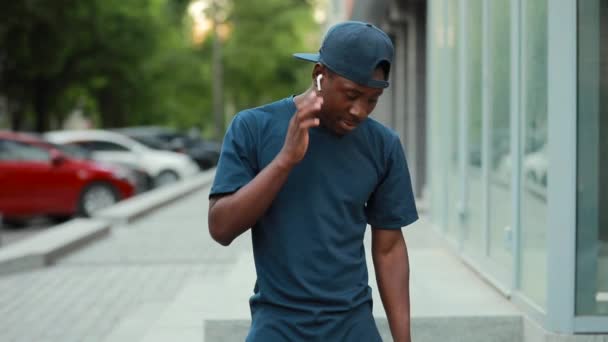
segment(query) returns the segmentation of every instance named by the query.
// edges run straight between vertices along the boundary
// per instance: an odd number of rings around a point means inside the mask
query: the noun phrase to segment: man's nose
[[[366,110],[360,100],[354,102],[350,108],[350,114],[356,117],[359,121],[363,119],[366,113]]]

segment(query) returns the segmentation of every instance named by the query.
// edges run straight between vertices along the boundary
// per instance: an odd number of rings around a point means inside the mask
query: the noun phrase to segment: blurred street
[[[180,203],[162,210],[127,227],[114,230],[110,236],[71,255],[52,267],[36,271],[0,276],[0,341],[63,341],[103,341],[122,320],[141,308],[153,308],[152,312],[162,312],[163,307],[170,302],[182,285],[190,278],[196,276],[213,277],[223,271],[224,265],[234,262],[239,250],[238,244],[229,249],[221,248],[210,240],[206,228],[207,191],[202,191],[184,199]]]
[[[217,167],[224,171],[232,141],[238,156],[258,173],[282,133],[274,116],[267,116],[269,125],[240,125],[241,118],[271,102],[311,91],[324,100],[316,113],[322,127],[362,113],[394,132],[407,161],[407,170],[388,160],[384,177],[367,201],[382,198],[389,174],[411,183],[421,219],[403,230],[409,254],[412,340],[416,342],[608,342],[608,177],[608,62],[608,0],[278,0],[266,1],[198,0],[86,1],[0,1],[0,120],[0,342],[80,342],[243,341],[251,324],[248,302],[257,278],[249,231],[224,248],[210,238],[207,225],[208,195]],[[348,50],[341,44],[366,39],[367,33],[333,41],[333,26],[344,21],[366,22],[364,32],[385,31],[382,48],[366,42],[379,56],[363,66],[364,49]],[[392,340],[376,284],[371,252],[371,227],[364,237],[374,316],[383,340]],[[320,66],[292,57],[318,53]],[[378,144],[367,134],[368,142],[396,153],[398,144]],[[378,80],[380,67],[390,85],[380,91]],[[277,115],[293,115],[291,106],[277,107]],[[327,76],[314,92],[319,72]],[[333,64],[327,51],[341,52]]]
[[[206,187],[131,224],[114,226],[110,235],[62,258],[54,265],[41,269],[0,276],[0,341],[12,342],[127,341],[242,341],[248,329],[249,315],[247,300],[252,292],[255,275],[249,234],[243,235],[226,248],[212,241],[207,231],[207,195],[210,188]],[[521,314],[504,297],[448,252],[424,219],[403,230],[410,250],[413,331],[417,341],[437,341],[456,331],[461,339],[451,341],[486,341],[487,336],[493,336],[492,341],[514,342],[520,339],[522,325]],[[368,253],[369,278],[375,300],[374,311],[380,331],[387,342],[391,340],[383,308],[375,287],[373,267]],[[369,231],[364,242],[369,253]]]

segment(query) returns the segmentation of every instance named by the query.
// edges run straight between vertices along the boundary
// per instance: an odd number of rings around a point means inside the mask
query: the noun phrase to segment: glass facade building
[[[395,65],[392,71],[391,112],[397,119],[385,121],[402,136],[410,165],[425,165],[418,171],[416,196],[427,209],[425,214],[458,256],[550,334],[562,334],[597,340],[585,333],[608,336],[608,0],[342,0],[352,6],[350,19],[370,21],[390,32],[396,47]]]
[[[599,0],[584,1],[578,0],[578,43],[577,136],[577,266],[576,315],[608,315],[608,158],[608,82],[608,2]]]
[[[460,256],[508,297],[548,330],[566,333],[607,333],[608,326],[608,0],[431,0],[427,2],[428,11],[427,38],[427,189],[430,218]]]

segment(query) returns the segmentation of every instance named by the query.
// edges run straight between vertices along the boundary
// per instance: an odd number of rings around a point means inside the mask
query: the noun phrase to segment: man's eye
[[[368,102],[369,104],[373,104],[377,103],[378,99],[374,98],[373,99],[369,99]]]
[[[349,100],[356,100],[357,96],[356,94],[351,93],[347,93],[346,96]]]

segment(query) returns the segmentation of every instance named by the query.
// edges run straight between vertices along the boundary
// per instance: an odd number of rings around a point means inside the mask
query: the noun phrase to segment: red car
[[[102,165],[95,162],[73,158],[62,152],[55,146],[39,138],[28,134],[9,132],[0,132],[0,215],[8,222],[44,215],[57,219],[64,219],[75,215],[90,216],[94,212],[134,195],[135,191],[135,180],[128,171],[117,166]]]

